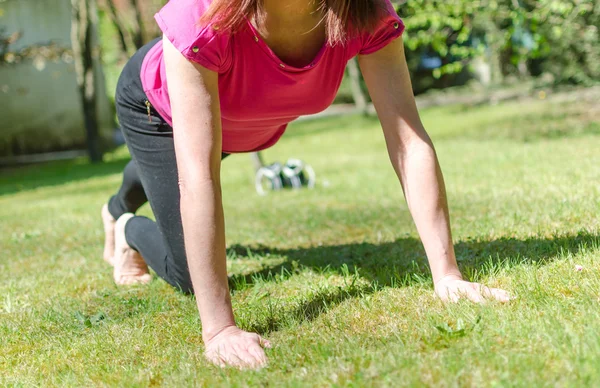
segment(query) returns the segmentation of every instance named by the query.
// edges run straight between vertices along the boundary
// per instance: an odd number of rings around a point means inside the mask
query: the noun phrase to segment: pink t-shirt
[[[347,61],[358,54],[368,54],[378,50],[402,34],[404,27],[389,0],[385,0],[387,7],[387,12],[374,31],[350,40],[346,44],[332,46],[325,44],[309,66],[299,68],[284,64],[264,42],[249,21],[239,32],[232,34],[219,33],[211,27],[200,27],[198,22],[211,0],[171,0],[154,17],[164,34],[185,57],[219,74],[219,86],[222,126],[222,144],[223,152],[231,153],[256,151],[270,147],[277,142],[284,132],[288,123],[302,115],[314,114],[325,109],[333,102],[342,79]],[[164,61],[162,43],[154,46],[145,57],[141,71],[141,81],[150,102],[167,123],[172,124],[172,119]]]

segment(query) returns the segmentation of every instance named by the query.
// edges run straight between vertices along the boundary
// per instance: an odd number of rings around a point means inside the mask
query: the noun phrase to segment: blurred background
[[[119,73],[129,57],[146,42],[160,34],[152,16],[167,0],[2,0],[0,4],[0,107],[2,114],[0,137],[0,166],[4,167],[43,161],[88,156],[93,162],[101,161],[103,154],[121,143],[114,111],[114,93]],[[541,99],[556,91],[579,90],[584,92],[600,82],[600,3],[596,0],[453,0],[447,1],[412,0],[393,2],[407,27],[404,39],[415,92],[420,107],[453,103],[472,104],[492,104],[525,96]],[[355,61],[351,61],[334,106],[323,115],[353,112],[374,113]]]

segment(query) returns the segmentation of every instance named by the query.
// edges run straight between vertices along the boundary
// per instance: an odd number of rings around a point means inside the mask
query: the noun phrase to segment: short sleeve
[[[229,35],[225,33],[219,33],[211,26],[201,26],[198,22],[210,4],[210,0],[171,0],[154,16],[159,27],[168,40],[189,60],[197,63],[210,70],[223,73],[228,65],[231,57],[229,50]]]
[[[384,0],[385,4],[385,10],[380,20],[373,31],[362,36],[362,47],[358,54],[364,55],[375,52],[384,47],[393,40],[401,36],[405,28],[404,24],[397,14],[396,10],[389,0]]]

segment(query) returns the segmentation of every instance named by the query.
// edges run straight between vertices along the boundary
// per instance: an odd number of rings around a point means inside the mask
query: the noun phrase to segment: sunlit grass
[[[326,386],[595,386],[600,380],[600,278],[598,220],[600,164],[597,116],[589,116],[583,103],[523,102],[467,109],[459,107],[437,108],[423,112],[424,121],[436,145],[447,184],[457,252],[461,267],[469,278],[511,291],[518,299],[507,305],[443,304],[433,297],[425,256],[389,161],[377,120],[355,116],[294,124],[279,145],[264,154],[268,162],[297,156],[314,166],[319,185],[312,191],[283,191],[260,198],[253,190],[253,172],[247,155],[232,156],[223,163],[223,185],[233,302],[240,327],[261,332],[273,342],[268,369],[256,372],[215,369],[203,359],[199,321],[193,298],[179,294],[158,279],[147,286],[120,289],[112,283],[111,270],[101,259],[102,230],[98,214],[101,205],[117,189],[127,154],[122,149],[109,156],[106,165],[91,166],[80,160],[5,172],[0,178],[0,245],[0,385],[45,386],[211,386],[215,385]]]

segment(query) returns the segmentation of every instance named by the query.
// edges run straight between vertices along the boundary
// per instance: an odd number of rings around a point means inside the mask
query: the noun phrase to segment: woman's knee
[[[167,269],[168,279],[165,279],[176,289],[186,294],[194,294],[193,286],[189,270],[187,265],[187,261],[183,260],[175,260],[171,257],[167,257]]]
[[[193,286],[192,283],[191,278],[187,277],[179,278],[180,279],[175,279],[172,283],[173,286],[179,291],[185,294],[190,294],[190,295],[194,294]]]

